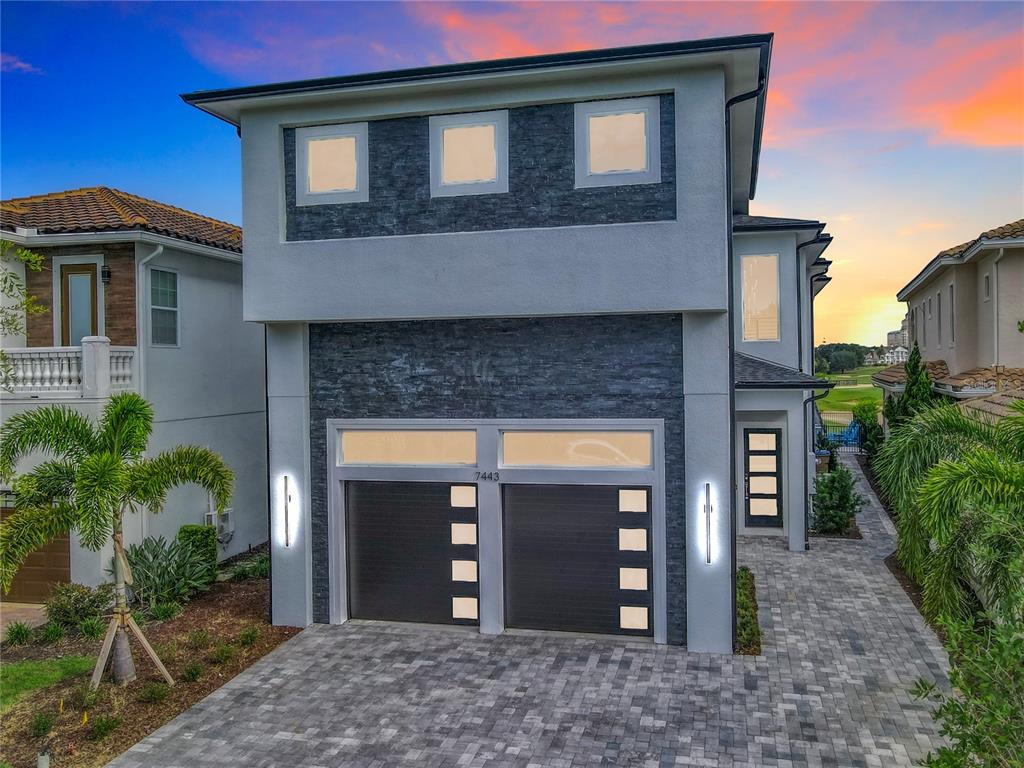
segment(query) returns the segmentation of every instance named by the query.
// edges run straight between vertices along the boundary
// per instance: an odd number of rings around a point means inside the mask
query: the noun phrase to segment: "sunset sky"
[[[823,219],[836,239],[828,252],[834,280],[817,301],[816,340],[880,344],[904,314],[894,295],[936,252],[1024,215],[1024,3],[443,3],[4,3],[0,4],[0,196],[7,198],[85,186],[107,185],[240,223],[239,143],[231,127],[182,104],[177,94],[192,90],[469,60],[748,33],[775,32],[760,182],[752,213]]]

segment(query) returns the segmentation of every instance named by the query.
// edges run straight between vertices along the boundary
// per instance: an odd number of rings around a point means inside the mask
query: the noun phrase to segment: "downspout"
[[[736,505],[737,495],[736,467],[735,358],[735,338],[733,240],[734,236],[732,197],[731,156],[731,108],[735,105],[761,96],[766,88],[767,74],[763,63],[759,67],[757,88],[736,96],[726,101],[724,110],[725,132],[726,186],[728,226],[727,251],[728,260],[727,273],[729,339],[729,401],[730,423],[729,448],[730,506],[731,515],[730,528],[732,533],[730,545],[732,566],[731,571],[730,608],[732,620],[732,640],[735,647],[736,633],[736,609],[735,605],[736,583],[737,527],[736,521],[737,509]],[[762,44],[762,51],[768,45]]]
[[[801,265],[798,257],[798,263],[797,281],[798,285],[797,296],[797,305],[798,321],[797,325],[798,343],[798,370],[803,373],[805,369],[803,361],[802,289],[804,284],[805,270],[801,270]],[[814,238],[796,247],[796,253],[799,258],[800,250],[810,246],[829,242],[830,238],[820,236],[825,227],[821,227]],[[814,346],[813,335],[813,287],[810,291],[811,313],[811,332],[810,337],[812,354],[811,358],[810,373],[813,373],[813,350]],[[812,282],[814,275],[808,276]]]
[[[138,262],[136,277],[136,300],[137,310],[136,333],[136,356],[138,379],[138,389],[141,396],[146,397],[145,355],[146,341],[143,331],[149,327],[144,320],[146,314],[143,308],[147,305],[144,301],[145,295],[145,269],[147,264],[162,254],[165,247],[161,244],[156,246],[150,254]],[[148,530],[148,515],[145,511],[140,515],[142,540],[146,538]]]

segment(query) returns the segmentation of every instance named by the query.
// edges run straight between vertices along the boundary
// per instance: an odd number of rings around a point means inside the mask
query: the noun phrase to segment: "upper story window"
[[[172,271],[154,268],[150,270],[151,296],[151,320],[150,327],[151,345],[178,346],[179,339],[178,273]]]
[[[949,336],[951,344],[955,343],[955,297],[954,286],[951,282],[949,286]]]
[[[983,279],[983,297],[986,302],[990,299],[990,275],[986,273]]]
[[[927,346],[927,316],[925,310],[925,304],[926,303],[922,302],[921,307],[921,311],[922,319],[921,326],[922,346]]]
[[[780,340],[778,254],[768,255],[745,255],[741,257],[742,307],[742,336],[744,341],[776,341]]]
[[[942,295],[940,291],[936,295],[936,318],[937,336],[936,341],[937,345],[942,346]]]
[[[368,202],[367,123],[348,124],[299,128],[295,130],[296,150],[296,203],[301,206],[358,202]]]
[[[660,98],[648,97],[596,102],[579,103],[575,104],[575,184],[576,188],[620,185],[656,183],[661,182],[660,136]]]
[[[927,316],[929,319],[932,318],[933,306],[931,297],[929,297],[927,301]]]
[[[506,110],[466,114],[433,116],[429,118],[431,197],[502,193],[508,192],[508,114]]]

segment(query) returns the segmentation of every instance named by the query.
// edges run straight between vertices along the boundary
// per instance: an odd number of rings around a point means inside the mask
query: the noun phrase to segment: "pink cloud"
[[[4,53],[0,53],[0,71],[10,73],[39,74],[43,74],[42,70],[12,54]]]

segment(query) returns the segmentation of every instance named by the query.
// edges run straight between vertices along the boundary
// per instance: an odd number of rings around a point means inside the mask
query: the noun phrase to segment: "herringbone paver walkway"
[[[739,558],[756,572],[765,655],[754,658],[690,653],[674,647],[590,637],[519,635],[485,637],[466,630],[354,622],[341,626],[312,626],[113,762],[115,768],[295,768],[299,766],[550,766],[561,768],[580,766],[910,766],[940,741],[927,708],[906,692],[919,676],[945,683],[946,659],[937,641],[881,561],[894,546],[884,513],[873,500],[860,516],[863,541],[813,539],[810,553],[789,553],[776,538],[743,539]],[[855,465],[862,493],[871,494]]]

